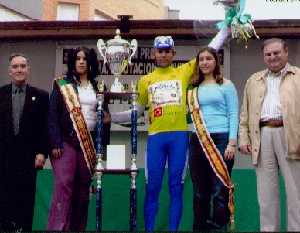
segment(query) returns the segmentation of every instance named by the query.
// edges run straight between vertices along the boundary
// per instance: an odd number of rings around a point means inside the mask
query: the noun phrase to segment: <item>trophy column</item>
[[[131,163],[130,172],[131,178],[130,199],[130,231],[136,231],[137,223],[136,218],[137,220],[136,212],[137,214],[137,193],[136,184],[137,168],[136,164],[137,148],[137,98],[138,94],[136,89],[136,85],[132,82],[131,86],[132,88],[132,94],[131,98],[132,102],[131,121]]]
[[[97,111],[97,124],[96,131],[97,129],[96,136],[96,153],[97,157],[96,174],[96,184],[97,182],[96,191],[96,231],[99,232],[102,230],[102,183],[103,167],[102,163],[103,161],[104,151],[104,147],[102,142],[103,128],[103,122],[104,112],[103,108],[104,98],[104,85],[102,81],[98,87],[99,91],[97,95],[98,106]]]

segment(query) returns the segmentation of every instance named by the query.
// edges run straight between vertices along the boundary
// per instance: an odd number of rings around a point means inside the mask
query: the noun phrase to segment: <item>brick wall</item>
[[[56,1],[52,0],[43,0],[43,10],[42,19],[45,20],[52,20],[56,19]]]
[[[166,14],[164,6],[164,0],[107,0],[103,1],[95,0],[91,0],[90,11],[90,15],[93,15],[94,10],[97,9],[105,14],[117,19],[117,15],[133,15],[133,19],[161,19],[166,18]]]
[[[61,3],[68,3],[79,4],[80,8],[79,16],[79,20],[89,20],[89,10],[90,0],[42,0],[44,1],[43,8],[43,20],[56,20],[57,8],[58,4]]]
[[[117,19],[117,15],[133,15],[133,19],[163,19],[167,17],[166,12],[164,6],[164,0],[100,0],[43,0],[43,20],[55,20],[56,18],[57,6],[59,2],[64,3],[72,3],[80,5],[80,20],[94,20],[95,10],[107,17],[111,19]]]

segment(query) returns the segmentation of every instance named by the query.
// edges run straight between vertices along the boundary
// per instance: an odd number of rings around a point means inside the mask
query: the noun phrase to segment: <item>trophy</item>
[[[130,43],[128,41],[121,38],[119,29],[116,30],[116,36],[112,39],[108,40],[105,46],[105,42],[100,38],[97,43],[97,47],[100,53],[104,60],[104,64],[108,62],[111,73],[114,75],[114,81],[110,89],[111,92],[119,93],[124,92],[124,88],[122,84],[119,80],[121,73],[124,71],[128,64],[131,64],[131,59],[134,55],[136,51],[137,47],[137,40],[133,39]]]
[[[130,191],[130,198],[129,221],[130,231],[136,231],[137,227],[137,196],[136,179],[138,172],[136,164],[137,148],[137,99],[138,95],[136,83],[131,81],[131,90],[125,92],[123,86],[119,80],[120,75],[131,61],[132,56],[135,54],[137,47],[137,42],[134,38],[130,43],[120,37],[120,30],[117,28],[115,39],[108,40],[106,45],[101,38],[98,40],[97,45],[100,53],[104,60],[104,63],[108,63],[111,71],[115,78],[109,92],[104,90],[104,82],[100,81],[98,84],[98,89],[97,100],[98,104],[97,113],[96,146],[97,161],[96,172],[97,185],[96,192],[96,231],[98,232],[102,230],[102,176],[105,174],[115,174],[120,175],[124,174],[129,175],[131,180]],[[107,99],[122,99],[130,100],[131,104],[131,161],[130,168],[124,169],[109,169],[106,165],[106,169],[103,165],[104,147],[102,143],[104,108],[103,110],[104,97],[108,97]],[[120,155],[118,152],[116,155]]]

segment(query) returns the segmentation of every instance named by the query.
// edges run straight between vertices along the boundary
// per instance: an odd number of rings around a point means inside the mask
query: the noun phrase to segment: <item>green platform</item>
[[[105,175],[103,179],[103,231],[122,231],[129,229],[128,219],[129,213],[129,194],[130,180],[128,176],[109,175]],[[235,227],[236,231],[259,231],[259,221],[258,206],[256,194],[256,179],[254,170],[242,169],[233,169],[233,179],[235,186]],[[39,172],[38,176],[35,213],[33,230],[45,230],[50,201],[53,188],[53,181],[52,170],[44,170]],[[184,207],[182,220],[179,230],[186,231],[191,231],[192,227],[192,184],[189,176],[187,176],[185,181],[184,198]],[[160,231],[168,229],[167,225],[168,219],[168,194],[167,179],[165,179],[160,198],[160,208],[156,223],[156,230]],[[138,230],[143,230],[144,225],[143,218],[144,182],[144,170],[141,169],[137,180],[138,194]],[[91,193],[91,199],[89,213],[87,230],[95,230],[95,195]],[[281,191],[282,213],[285,217],[285,194]],[[282,229],[284,232],[286,225],[284,217],[282,220]],[[283,190],[283,183],[281,180],[281,190]]]

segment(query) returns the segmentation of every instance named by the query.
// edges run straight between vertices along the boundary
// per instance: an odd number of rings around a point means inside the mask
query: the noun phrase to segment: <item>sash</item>
[[[198,87],[188,90],[188,104],[194,126],[195,126],[197,136],[205,154],[205,155],[209,162],[215,174],[221,181],[229,190],[229,200],[228,205],[230,213],[230,223],[231,227],[234,227],[234,196],[233,194],[234,190],[234,186],[232,182],[226,165],[220,152],[217,148],[212,139],[208,131],[207,130],[199,104],[197,95],[198,91]]]
[[[73,127],[75,131],[81,147],[86,163],[91,175],[95,174],[94,173],[97,160],[96,159],[96,153],[91,135],[88,129],[83,115],[81,111],[81,108],[78,96],[72,84],[61,77],[55,80],[56,84],[57,84],[62,95],[68,111],[70,115],[70,118],[73,124]]]

